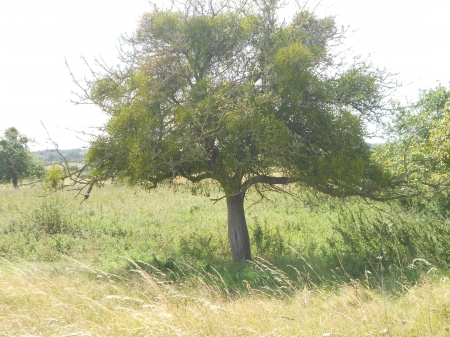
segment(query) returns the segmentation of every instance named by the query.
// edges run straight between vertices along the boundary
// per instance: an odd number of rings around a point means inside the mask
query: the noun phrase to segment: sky
[[[121,34],[132,33],[136,28],[141,15],[152,8],[146,0],[0,0],[0,133],[12,126],[35,141],[29,145],[32,150],[43,150],[52,147],[48,134],[58,145],[60,149],[69,149],[87,146],[89,138],[80,133],[104,124],[107,118],[97,107],[89,105],[75,105],[70,102],[77,98],[71,93],[76,90],[65,61],[77,79],[89,77],[89,70],[82,60],[82,56],[91,63],[97,57],[101,57],[110,65],[118,64],[116,48]],[[308,4],[318,16],[335,16],[338,24],[349,28],[345,44],[355,54],[369,59],[376,66],[397,74],[397,79],[405,85],[397,91],[395,99],[416,101],[420,89],[430,89],[439,84],[449,86],[450,79],[450,0],[430,0],[424,1],[406,0],[324,0],[317,2],[310,0]],[[284,13],[292,13],[288,8]]]

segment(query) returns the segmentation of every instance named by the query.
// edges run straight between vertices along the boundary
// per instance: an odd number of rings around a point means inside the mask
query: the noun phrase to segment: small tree
[[[46,172],[43,178],[42,188],[46,191],[56,191],[62,189],[64,185],[64,181],[65,173],[63,169],[60,166],[56,165],[52,165],[50,169]]]
[[[3,136],[0,140],[0,181],[5,182],[11,182],[15,188],[19,187],[18,183],[20,178],[28,178],[34,176],[38,176],[43,173],[43,168],[37,162],[37,160],[29,150],[27,145],[30,140],[25,136],[20,134],[16,128],[12,127],[6,130]]]
[[[276,19],[281,0],[225,1],[172,1],[174,10],[155,10],[143,15],[135,35],[124,37],[120,68],[111,68],[101,64],[103,71],[94,74],[94,80],[84,84],[78,83],[83,92],[81,99],[95,104],[110,116],[101,136],[91,143],[87,158],[95,183],[111,179],[151,189],[180,176],[194,183],[209,179],[217,181],[225,195],[228,212],[228,232],[233,258],[238,261],[251,259],[250,243],[244,211],[244,201],[247,191],[253,186],[260,195],[269,190],[281,191],[280,184],[295,184],[335,196],[357,195],[376,198],[380,196],[388,181],[378,166],[371,161],[371,150],[363,138],[368,135],[365,123],[381,118],[385,105],[384,99],[392,88],[388,74],[357,60],[349,64],[344,63],[334,47],[339,46],[343,33],[331,17],[319,18],[301,8],[289,23]]]

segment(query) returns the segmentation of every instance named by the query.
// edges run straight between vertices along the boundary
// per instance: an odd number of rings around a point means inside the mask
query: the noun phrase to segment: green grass
[[[125,187],[107,186],[95,189],[88,200],[81,203],[82,198],[75,198],[75,193],[68,191],[59,192],[44,198],[38,197],[42,191],[38,188],[16,190],[2,187],[0,198],[0,255],[7,258],[16,257],[29,261],[58,263],[69,257],[99,269],[118,274],[129,267],[129,261],[138,261],[172,274],[181,272],[177,265],[186,264],[197,270],[215,268],[229,285],[240,284],[243,278],[262,284],[270,279],[253,264],[232,262],[227,235],[226,210],[225,200],[214,203],[209,198],[221,195],[212,186],[193,196],[191,187],[181,184],[175,188],[162,187],[150,193]],[[391,276],[392,284],[414,282],[428,266],[420,264],[412,265],[416,258],[427,260],[440,268],[450,262],[448,238],[449,232],[446,220],[437,221],[400,211],[400,207],[378,204],[368,204],[356,199],[339,200],[323,197],[316,198],[305,192],[300,200],[284,194],[269,194],[267,200],[259,200],[257,194],[250,194],[246,203],[246,213],[254,257],[266,260],[300,283],[308,282],[332,285],[353,279],[365,279],[372,274],[375,282],[386,276]],[[183,276],[192,273],[183,270]]]
[[[226,206],[224,200],[214,203],[209,200],[221,194],[210,185],[193,191],[190,186],[181,184],[175,188],[162,187],[149,193],[124,187],[108,186],[95,190],[85,203],[72,192],[59,192],[42,199],[39,187],[18,189],[0,186],[0,310],[9,314],[0,316],[0,335],[71,335],[132,336],[225,335],[325,336],[338,335],[445,336],[450,328],[448,273],[449,257],[449,224],[447,218],[405,208],[395,204],[369,204],[357,199],[339,200],[303,193],[300,200],[281,194],[268,194],[268,200],[259,201],[257,194],[250,194],[245,204],[254,258],[253,262],[237,263],[232,261],[227,237]]]
[[[37,198],[38,190],[21,190],[17,191],[5,189],[1,196],[3,208],[0,230],[7,235],[1,237],[0,252],[35,260],[48,260],[51,254],[57,260],[61,252],[96,264],[115,263],[125,257],[147,261],[161,261],[182,257],[188,260],[202,261],[208,263],[216,259],[223,260],[231,259],[227,237],[226,208],[224,201],[215,204],[203,195],[192,195],[188,188],[175,190],[164,188],[149,193],[122,187],[107,186],[103,188],[94,190],[90,199],[80,205],[80,199],[74,199],[74,193],[61,192],[46,198]],[[285,196],[273,195],[272,200],[254,204],[247,209],[247,217],[256,255],[273,256],[282,256],[288,254],[288,245],[292,245],[303,251],[313,249],[313,245],[320,245],[325,234],[330,232],[330,226],[320,225],[329,218],[327,214],[298,207],[295,201]],[[248,200],[248,206],[255,200]]]

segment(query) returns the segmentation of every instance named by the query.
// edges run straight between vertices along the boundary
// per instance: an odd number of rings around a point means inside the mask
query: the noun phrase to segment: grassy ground
[[[449,236],[447,220],[420,216],[388,205],[370,205],[358,200],[338,201],[326,198],[319,200],[304,192],[300,201],[282,195],[269,195],[269,200],[259,201],[256,195],[250,195],[245,205],[255,261],[247,263],[232,263],[226,232],[226,207],[223,200],[215,204],[208,200],[221,194],[208,185],[193,195],[189,186],[180,186],[176,189],[162,188],[149,193],[122,187],[107,186],[93,191],[91,198],[83,203],[70,192],[62,192],[42,199],[38,188],[16,190],[0,186],[0,335],[11,336],[260,336],[445,336],[450,334],[450,287],[446,272]]]
[[[257,289],[248,288],[248,292],[229,298],[222,296],[216,284],[211,285],[202,276],[188,284],[180,283],[168,283],[154,274],[148,274],[137,268],[136,274],[121,278],[68,262],[64,269],[51,268],[47,265],[2,260],[0,270],[0,334],[6,336],[449,336],[450,286],[447,278],[433,281],[423,280],[419,286],[412,287],[395,296],[366,288],[362,283],[343,284],[338,291],[328,291],[317,288],[299,287],[288,297],[280,297],[273,288],[271,293],[264,293]]]
[[[216,260],[227,261],[231,259],[227,235],[226,206],[223,200],[215,204],[205,194],[193,195],[188,187],[181,187],[176,190],[164,188],[149,193],[124,187],[107,186],[93,191],[89,200],[80,204],[81,199],[74,199],[74,193],[63,192],[44,198],[37,197],[41,191],[37,188],[16,190],[5,188],[0,193],[0,230],[5,234],[0,239],[0,253],[37,261],[56,261],[64,254],[90,263],[102,269],[109,270],[122,266],[125,258],[165,264],[169,260],[182,258],[191,262],[209,264]],[[290,256],[290,245],[303,254],[315,251],[325,243],[325,238],[331,234],[331,226],[322,225],[330,222],[329,205],[324,205],[321,212],[320,206],[303,204],[299,207],[297,202],[286,195],[271,195],[269,201],[259,202],[255,195],[246,202],[247,209],[246,213],[255,255],[270,257]],[[206,191],[212,198],[220,192]]]

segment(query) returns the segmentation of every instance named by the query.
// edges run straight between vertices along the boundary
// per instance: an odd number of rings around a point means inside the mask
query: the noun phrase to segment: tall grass
[[[64,253],[81,260],[88,259],[105,269],[126,257],[149,262],[154,261],[163,263],[169,259],[185,259],[206,264],[218,260],[231,260],[231,255],[227,237],[226,208],[223,202],[215,204],[203,195],[192,195],[189,188],[174,190],[164,188],[148,193],[123,187],[106,186],[105,188],[94,190],[90,199],[82,204],[68,192],[60,192],[45,198],[36,197],[40,190],[22,190],[18,192],[7,190],[0,195],[8,209],[0,215],[0,230],[7,235],[0,237],[0,253],[35,260],[45,261],[49,258],[48,254],[41,255],[42,251],[51,251],[55,258]],[[251,197],[247,202],[247,216],[255,254],[267,257],[276,257],[289,256],[289,245],[293,245],[301,251],[312,251],[325,242],[325,233],[330,233],[331,226],[326,225],[328,214],[316,211],[311,213],[309,207],[298,207],[294,200],[284,196],[274,195],[269,202],[252,204],[258,199]],[[63,249],[56,249],[63,244]]]
[[[256,274],[253,269],[230,263],[231,257],[227,235],[226,208],[224,204],[214,203],[201,193],[193,195],[190,186],[178,186],[176,190],[163,187],[150,193],[123,187],[107,186],[94,191],[88,201],[82,203],[70,192],[59,192],[45,198],[39,198],[40,188],[15,190],[3,187],[0,194],[0,255],[6,257],[19,257],[29,261],[57,262],[68,256],[107,271],[118,272],[127,267],[126,259],[145,262],[163,270],[172,270],[175,263],[187,263],[198,269],[212,266],[222,272],[231,268],[233,272],[223,276],[232,283],[239,273]],[[407,278],[405,282],[411,282],[420,275],[412,262],[417,259],[426,260],[439,267],[446,267],[450,262],[450,226],[447,220],[404,211],[399,205],[367,204],[357,199],[342,201],[329,198],[315,199],[305,192],[301,201],[275,193],[266,201],[260,203],[257,195],[249,195],[246,212],[254,255],[268,260],[292,276],[295,272],[288,265],[311,275],[317,283],[319,279],[310,269],[308,262],[320,271],[320,281],[337,282],[366,277],[367,273],[378,273],[382,266],[386,273]],[[219,193],[213,189],[204,190],[204,194]]]
[[[125,275],[117,276],[67,260],[65,267],[53,268],[43,264],[3,259],[0,263],[0,299],[2,314],[0,318],[0,334],[7,336],[342,336],[447,336],[449,327],[450,288],[448,278],[442,277],[431,281],[423,278],[419,286],[412,287],[401,296],[387,296],[356,281],[342,285],[338,291],[325,290],[320,287],[294,287],[288,276],[265,261],[254,262],[267,273],[274,273],[279,279],[276,287],[254,288],[245,280],[241,281],[247,286],[247,293],[226,294],[220,287],[223,282],[215,271],[198,273],[196,278],[190,278],[188,282],[168,281],[165,274],[157,270],[149,273],[137,265]],[[289,296],[279,296],[285,293],[285,286],[292,290]]]
[[[277,193],[260,203],[257,195],[249,195],[246,212],[255,260],[247,263],[232,263],[228,242],[225,205],[211,202],[208,197],[217,193],[213,187],[192,192],[191,187],[179,185],[176,189],[162,188],[150,193],[123,187],[108,186],[94,190],[89,200],[82,203],[69,192],[59,192],[46,198],[39,198],[40,188],[16,190],[0,187],[0,313],[0,335],[159,336],[201,335],[210,336],[328,336],[337,335],[436,336],[448,334],[450,291],[446,271],[450,262],[448,220],[431,214],[414,212],[400,205],[368,204],[356,199],[341,201],[324,197],[318,200],[306,192],[299,201]]]

